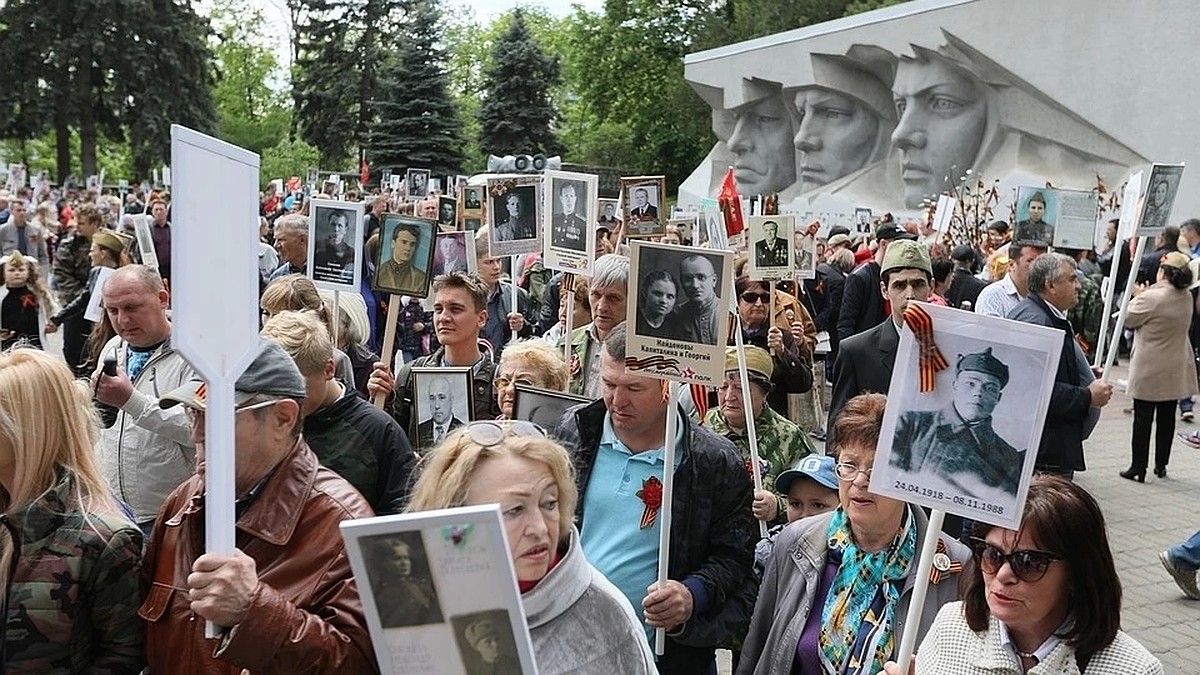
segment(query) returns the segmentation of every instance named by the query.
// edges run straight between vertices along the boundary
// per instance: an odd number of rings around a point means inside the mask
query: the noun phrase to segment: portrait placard
[[[793,235],[795,262],[795,278],[800,280],[816,278],[817,255],[816,250],[816,232],[809,233],[803,228],[797,228]]]
[[[422,454],[431,450],[452,430],[471,420],[473,408],[472,404],[471,367],[454,367],[422,368],[411,368],[412,387],[416,416],[418,422],[415,449]]]
[[[701,201],[700,222],[698,227],[699,237],[697,245],[719,250],[728,248],[726,231],[724,221],[724,213],[716,199],[705,198]]]
[[[385,168],[381,170],[380,182],[379,180],[381,186],[390,184],[393,171],[391,168]]]
[[[543,230],[550,233],[545,237],[543,251],[543,263],[545,268],[589,276],[596,253],[593,223],[598,222],[598,203],[596,198],[598,187],[598,175],[548,170],[545,174],[546,186],[542,210]]]
[[[932,327],[928,334],[947,367],[933,374],[934,353],[923,349],[909,324],[901,332],[880,439],[869,486],[872,492],[1015,530],[1019,526],[1062,349],[1061,330],[922,303],[912,305],[926,314]],[[922,378],[933,388],[922,392]]]
[[[871,226],[872,212],[870,208],[856,208],[854,211],[854,233],[858,235],[870,235],[872,230]]]
[[[555,429],[567,409],[576,405],[593,402],[589,398],[558,391],[519,384],[515,384],[515,397],[513,419],[532,422],[548,432]]]
[[[137,243],[141,260],[140,262],[154,270],[158,270],[158,260],[152,230],[153,216],[141,214],[133,216],[134,230],[134,237]]]
[[[307,168],[305,176],[305,184],[308,186],[315,187],[319,179],[319,170],[316,168]]]
[[[1137,218],[1140,214],[1139,199],[1144,174],[1144,170],[1139,170],[1128,178],[1122,194],[1121,209],[1118,228],[1117,242],[1125,241],[1131,238],[1136,228]]]
[[[449,232],[459,230],[458,205],[458,201],[453,197],[443,195],[438,198],[438,215],[437,220],[439,231],[444,232]]]
[[[1092,248],[1099,214],[1099,204],[1095,195],[1089,191],[1060,189],[1055,191],[1058,204],[1053,247],[1086,250]]]
[[[611,233],[619,228],[623,222],[620,207],[620,199],[602,198],[598,200],[599,214],[596,220],[596,225],[607,228]]]
[[[434,243],[436,224],[431,220],[396,214],[385,214],[383,218],[376,262],[376,271],[371,287],[378,292],[421,298],[428,296],[430,284],[434,276],[431,272],[435,252]]]
[[[630,255],[630,299],[627,303],[627,326],[631,328],[627,342],[626,372],[652,377],[713,386],[723,378],[724,352],[727,343],[733,254],[728,251],[716,251],[633,240]]]
[[[668,210],[666,206],[666,185],[665,176],[643,176],[639,177],[621,177],[621,185],[626,239],[660,237],[664,234]]]
[[[435,248],[430,278],[431,282],[440,275],[455,272],[474,274],[478,272],[474,233],[470,231],[459,231],[455,232],[438,232],[435,238]],[[431,291],[422,301],[422,307],[427,311],[434,311],[434,295]]]
[[[746,273],[752,280],[780,280],[792,278],[797,264],[792,241],[795,229],[795,217],[791,215],[779,215],[761,216],[749,216],[747,229],[750,246]]]
[[[461,209],[464,215],[471,216],[478,216],[482,214],[483,210],[483,202],[484,186],[467,186],[463,188],[462,195],[463,202]]]
[[[1177,195],[1184,168],[1184,164],[1164,164],[1156,163],[1152,165],[1143,202],[1137,229],[1137,237],[1152,237],[1160,235],[1169,223],[1169,217]]]
[[[388,185],[393,194],[399,191],[405,177],[398,174],[392,174],[387,182]]]
[[[1037,242],[1049,247],[1054,240],[1055,225],[1058,219],[1059,197],[1056,190],[1043,187],[1022,186],[1017,188],[1015,217],[1017,222],[1012,235],[1012,242]]]
[[[407,197],[411,200],[415,200],[422,199],[427,196],[429,189],[430,169],[410,168],[406,170],[405,179],[407,190]]]
[[[96,281],[83,316],[88,321],[95,323],[101,321],[105,311],[101,305],[103,297],[103,290],[105,283],[110,276],[115,272],[114,268],[98,266]]]
[[[488,205],[486,219],[489,226],[489,252],[492,257],[508,256],[538,252],[542,250],[541,223],[539,213],[542,202],[542,178],[536,175],[514,175],[491,178],[487,180]]]
[[[307,275],[318,287],[342,291],[358,292],[361,278],[363,238],[362,234],[363,205],[333,200],[314,199],[310,201]]]
[[[668,222],[668,230],[674,229],[679,237],[679,245],[690,246],[694,245],[694,235],[696,218],[696,214],[679,214],[673,216]]]
[[[498,505],[492,504],[343,521],[340,526],[350,564],[358,586],[375,653],[383,675],[410,675],[414,673],[465,675],[492,673],[533,675],[536,671],[532,644]]]

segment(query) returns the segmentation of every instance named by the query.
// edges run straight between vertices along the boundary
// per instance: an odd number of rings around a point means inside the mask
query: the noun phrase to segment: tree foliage
[[[379,71],[379,95],[374,106],[375,118],[369,125],[367,156],[373,169],[419,167],[431,169],[435,175],[457,174],[463,168],[459,113],[449,93],[449,80],[441,19],[434,0],[407,0],[403,7],[405,17],[394,37],[392,53],[383,61]]]
[[[507,28],[494,43],[489,64],[483,70],[481,107],[479,113],[481,147],[486,152],[497,155],[542,153],[548,155],[560,154],[563,148],[556,134],[558,114],[550,98],[550,90],[559,83],[561,67],[557,57],[544,52],[535,40],[524,19],[524,12],[519,9],[512,12]]]
[[[55,133],[55,176],[61,180],[71,172],[73,138],[77,137],[80,169],[85,176],[97,172],[97,146],[103,142],[128,140],[132,150],[134,172],[143,173],[169,156],[169,123],[177,122],[210,132],[215,120],[211,91],[211,54],[204,39],[209,25],[186,4],[173,0],[8,0],[0,10],[0,72],[9,73],[0,102],[0,135],[8,139],[31,140],[50,128]]]
[[[262,153],[260,169],[260,181],[264,186],[273,179],[280,178],[286,179],[292,176],[305,176],[307,169],[311,167],[317,167],[320,157],[317,149],[301,140],[289,140],[285,137],[280,139],[276,145],[266,149]]]
[[[211,17],[215,30],[213,50],[216,58],[216,82],[213,93],[217,112],[217,136],[223,140],[261,154],[286,138],[290,128],[291,106],[284,91],[285,75],[276,56],[269,46],[263,28],[265,21],[262,12],[243,0],[221,0],[214,7]]]

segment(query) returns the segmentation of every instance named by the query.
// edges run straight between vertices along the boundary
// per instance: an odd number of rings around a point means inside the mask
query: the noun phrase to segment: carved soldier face
[[[865,166],[873,153],[879,128],[879,119],[867,107],[849,96],[823,89],[813,88],[796,92],[795,105],[799,119],[798,129],[793,141],[796,149],[800,152],[799,175],[802,189],[807,190],[832,182]]]
[[[899,151],[906,207],[917,208],[925,197],[935,195],[958,181],[972,165],[979,153],[987,125],[987,104],[982,84],[965,72],[938,57],[925,60],[903,60],[899,63],[893,86],[893,94],[899,120],[892,136],[893,143]]]
[[[729,150],[735,154],[734,174],[739,192],[745,195],[764,195],[779,192],[796,181],[796,165],[795,150],[792,146],[793,129],[790,117],[781,96],[771,96],[748,106],[737,112],[737,120],[728,141]]]

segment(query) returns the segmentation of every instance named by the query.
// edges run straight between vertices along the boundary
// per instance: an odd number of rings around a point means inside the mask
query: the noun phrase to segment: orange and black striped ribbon
[[[928,313],[918,305],[910,304],[905,310],[903,316],[905,322],[913,331],[918,342],[919,350],[920,393],[926,393],[934,390],[936,373],[947,368],[949,364],[934,341],[932,320]]]

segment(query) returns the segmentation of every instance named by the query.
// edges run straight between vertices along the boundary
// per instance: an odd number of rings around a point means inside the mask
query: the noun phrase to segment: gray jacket
[[[800,638],[809,614],[816,603],[815,595],[827,558],[827,534],[833,512],[802,519],[787,526],[778,536],[767,565],[747,637],[744,641],[738,675],[765,675],[791,672]],[[946,574],[937,585],[930,585],[921,613],[918,643],[925,635],[942,605],[958,600],[958,574]],[[898,602],[894,632],[897,645],[907,618],[909,601],[916,579],[917,559],[913,559]],[[971,555],[965,545],[939,534],[953,560],[965,563]],[[921,508],[911,507],[917,527],[917,551],[920,551],[928,529],[928,521]],[[822,597],[814,610],[820,612],[824,602]]]
[[[36,259],[43,278],[47,278],[51,271],[46,229],[28,220],[23,231],[10,219],[0,226],[0,255],[7,255],[18,249],[18,239],[22,234],[26,237],[28,255]]]
[[[195,471],[195,448],[191,438],[191,427],[184,405],[162,410],[159,405],[159,397],[194,379],[194,371],[178,353],[174,352],[168,339],[150,358],[133,382],[134,392],[120,409],[115,424],[110,428],[100,430],[97,448],[101,470],[113,492],[132,509],[139,524],[152,522],[166,497]],[[128,344],[118,336],[106,343],[99,361],[114,355],[123,371],[128,363]]]
[[[573,527],[566,553],[557,566],[532,589],[521,596],[540,673],[544,675],[653,675],[657,672],[644,631],[626,597],[587,561],[579,544],[578,530]]]

